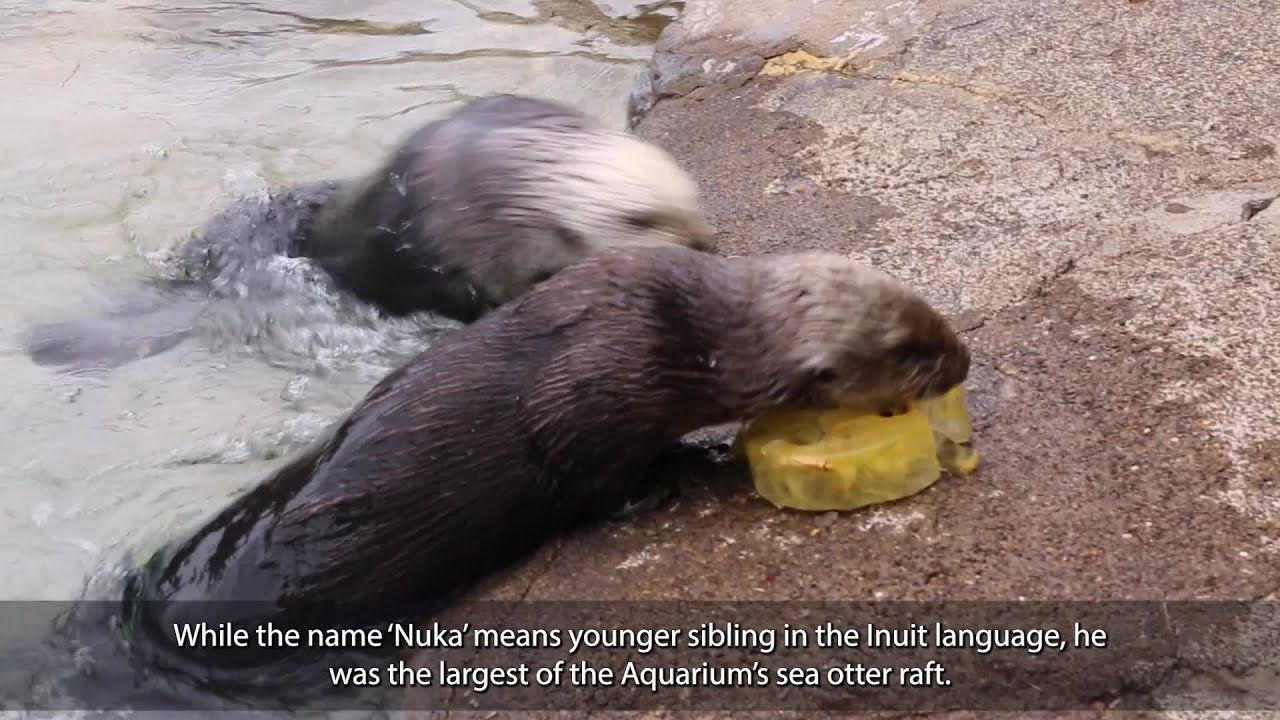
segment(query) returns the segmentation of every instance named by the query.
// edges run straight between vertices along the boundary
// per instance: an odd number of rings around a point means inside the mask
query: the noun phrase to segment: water
[[[126,552],[144,552],[201,519],[259,478],[353,403],[399,360],[422,348],[442,326],[421,318],[387,324],[358,308],[338,308],[320,291],[288,321],[259,336],[204,337],[100,376],[67,376],[32,364],[20,347],[17,334],[34,322],[88,316],[143,275],[163,270],[166,251],[237,196],[277,185],[363,173],[406,132],[474,97],[499,92],[527,93],[568,101],[620,128],[624,122],[627,90],[651,53],[650,43],[672,8],[621,3],[597,7],[587,0],[296,0],[286,3],[197,0],[0,0],[0,209],[0,394],[4,395],[0,452],[0,599],[65,599],[80,596],[87,578],[111,574]],[[305,281],[306,266],[289,270]]]

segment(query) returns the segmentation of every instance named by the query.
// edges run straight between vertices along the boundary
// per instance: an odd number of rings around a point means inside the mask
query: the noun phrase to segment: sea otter
[[[222,620],[322,626],[382,621],[395,610],[420,618],[484,576],[508,565],[558,532],[651,506],[669,491],[653,468],[687,433],[782,407],[847,407],[873,410],[939,394],[967,378],[969,351],[943,317],[905,284],[845,257],[820,253],[727,258],[671,245],[613,249],[571,266],[475,323],[454,331],[378,383],[324,439],[296,456],[186,539],[159,553],[132,577],[128,594],[136,617],[168,638],[172,623]],[[249,662],[244,652],[230,656],[234,663]]]
[[[409,134],[379,167],[362,178],[309,183],[238,201],[211,219],[178,253],[178,276],[149,284],[100,318],[43,324],[26,333],[27,350],[37,364],[106,369],[174,347],[195,332],[209,299],[243,303],[265,300],[289,291],[279,272],[269,265],[279,257],[307,257],[326,272],[334,286],[394,317],[426,311],[467,324],[563,268],[607,247],[672,244],[710,251],[712,230],[701,209],[696,184],[666,151],[557,102],[515,95],[500,95],[478,100]]]

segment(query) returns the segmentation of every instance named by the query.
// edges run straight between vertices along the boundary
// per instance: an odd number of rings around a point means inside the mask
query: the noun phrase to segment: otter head
[[[586,137],[577,137],[561,159],[564,169],[551,178],[557,184],[564,203],[557,212],[564,227],[594,249],[629,246],[679,245],[702,251],[712,251],[714,230],[705,217],[696,183],[666,151],[627,132],[601,130]]]
[[[779,262],[771,273],[773,281],[765,292],[778,295],[767,302],[786,312],[778,321],[791,345],[786,351],[799,380],[801,403],[818,408],[838,407],[869,412],[902,411],[912,402],[940,395],[968,378],[970,353],[945,319],[916,292],[884,273],[841,256],[815,253],[792,257]]]

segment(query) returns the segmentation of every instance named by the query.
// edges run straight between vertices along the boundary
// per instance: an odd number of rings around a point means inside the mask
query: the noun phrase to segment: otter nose
[[[971,355],[966,345],[957,338],[953,346],[949,346],[947,351],[939,356],[930,380],[926,386],[922,388],[917,399],[921,399],[944,393],[965,382],[969,375],[971,363]]]

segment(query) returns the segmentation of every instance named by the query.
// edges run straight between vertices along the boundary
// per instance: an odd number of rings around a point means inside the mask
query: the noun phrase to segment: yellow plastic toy
[[[810,511],[848,510],[899,499],[920,492],[938,479],[943,468],[955,474],[970,474],[978,468],[978,453],[966,445],[971,439],[971,428],[962,385],[940,397],[919,403],[906,413],[890,417],[845,411],[809,412],[781,412],[757,417],[744,428],[741,438],[757,493],[777,506]]]

